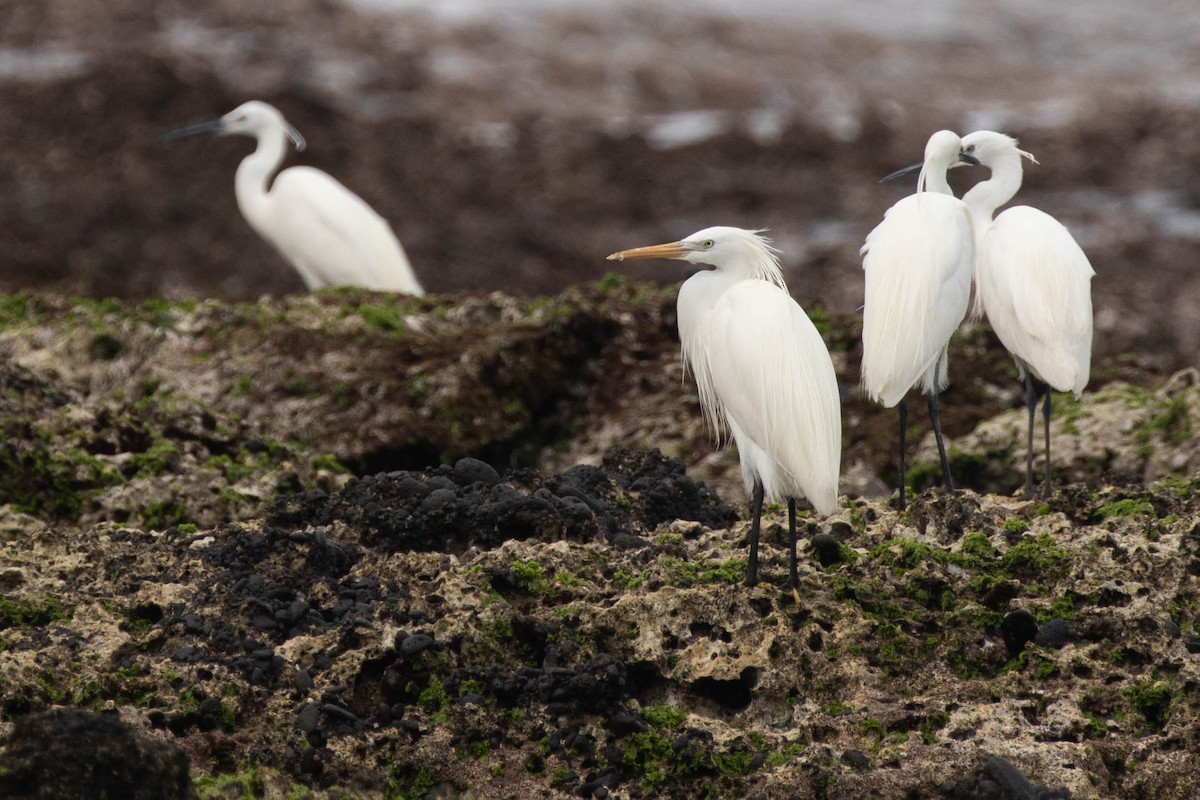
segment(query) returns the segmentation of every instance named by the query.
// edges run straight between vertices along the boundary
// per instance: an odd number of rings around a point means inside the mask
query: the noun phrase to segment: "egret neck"
[[[258,221],[266,209],[265,204],[271,181],[284,159],[287,151],[287,136],[282,128],[257,131],[255,135],[257,143],[255,151],[243,159],[237,168],[235,176],[235,195],[240,210],[247,219],[258,228]]]
[[[974,218],[979,221],[976,226],[977,237],[981,237],[987,229],[986,221],[990,221],[996,209],[1013,198],[1022,185],[1023,173],[1021,162],[1022,153],[1014,148],[998,155],[987,163],[991,170],[991,178],[975,185],[963,196],[963,200],[971,211]]]

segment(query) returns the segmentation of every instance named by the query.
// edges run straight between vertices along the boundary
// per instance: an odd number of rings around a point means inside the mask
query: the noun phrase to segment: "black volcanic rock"
[[[131,800],[186,800],[195,797],[189,773],[189,756],[178,747],[122,722],[115,714],[88,713],[75,709],[56,709],[18,718],[11,737],[0,754],[0,796],[12,800],[60,800],[64,798],[127,798]]]
[[[544,477],[531,470],[510,471],[503,481],[491,481],[492,469],[476,460],[462,459],[451,471],[461,483],[453,489],[445,488],[441,468],[419,472],[397,471],[358,478],[330,497],[316,492],[278,499],[267,516],[272,524],[295,526],[345,523],[359,532],[362,544],[390,551],[460,551],[470,545],[492,549],[505,541],[533,538],[548,541],[564,538],[584,541],[601,535],[611,540],[620,536],[653,531],[660,523],[678,519],[699,521],[711,527],[725,527],[737,518],[736,513],[704,485],[687,476],[682,461],[665,458],[658,452],[617,449],[606,455],[602,468],[578,466],[558,476]]]

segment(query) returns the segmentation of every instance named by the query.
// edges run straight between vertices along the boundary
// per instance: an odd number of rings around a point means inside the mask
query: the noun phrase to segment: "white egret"
[[[325,172],[306,166],[294,166],[280,172],[271,180],[285,156],[288,138],[302,151],[306,145],[303,138],[273,106],[259,101],[248,101],[219,119],[171,131],[163,138],[167,141],[204,133],[248,135],[257,139],[257,149],[239,164],[235,178],[235,196],[240,210],[251,227],[279,251],[300,275],[309,290],[338,285],[359,286],[373,290],[423,294],[405,252],[387,222],[356,195]]]
[[[819,514],[828,515],[836,508],[841,446],[840,397],[832,362],[819,332],[786,289],[776,252],[759,232],[730,227],[709,227],[677,242],[627,250],[611,254],[608,259],[665,258],[715,266],[691,276],[678,290],[677,313],[683,359],[695,378],[704,415],[717,432],[724,422],[737,445],[744,484],[752,500],[753,517],[746,583],[756,585],[760,523],[763,501],[788,499],[790,540],[789,585],[797,584],[795,499],[806,497]]]
[[[975,220],[977,243],[975,314],[986,316],[1001,342],[1012,355],[1025,385],[1028,414],[1026,495],[1033,497],[1033,449],[1037,398],[1044,393],[1043,411],[1045,440],[1045,491],[1048,495],[1051,484],[1050,438],[1051,390],[1071,391],[1078,400],[1089,379],[1093,325],[1090,283],[1095,273],[1088,259],[1066,228],[1049,214],[1027,206],[1010,207],[992,220],[994,211],[1013,197],[1022,184],[1022,156],[1036,162],[1032,155],[1018,149],[1014,138],[992,131],[977,131],[962,138],[963,149],[991,171],[990,179],[976,184],[963,197]]]
[[[868,396],[886,407],[899,406],[900,476],[898,508],[906,507],[906,477],[905,436],[907,421],[906,393],[918,384],[927,397],[928,409],[936,439],[946,488],[954,489],[941,430],[938,396],[948,383],[947,352],[949,339],[967,314],[974,261],[974,238],[970,213],[965,203],[953,197],[946,179],[946,170],[961,163],[977,163],[972,156],[962,153],[959,135],[946,130],[935,133],[926,144],[924,162],[892,173],[883,180],[887,182],[919,171],[917,193],[904,198],[888,209],[883,220],[867,237],[862,249],[865,280],[863,331],[862,384]]]

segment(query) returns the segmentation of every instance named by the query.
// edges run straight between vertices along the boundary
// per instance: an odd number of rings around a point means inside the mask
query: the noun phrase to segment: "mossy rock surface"
[[[246,304],[85,301],[28,292],[11,301],[0,342],[6,440],[0,554],[0,725],[66,707],[109,714],[188,755],[193,786],[202,796],[423,797],[431,793],[511,797],[574,797],[604,788],[615,797],[875,796],[964,796],[1007,775],[1084,797],[1175,796],[1200,769],[1189,743],[1198,703],[1188,665],[1200,644],[1191,445],[1181,438],[1196,390],[1187,372],[1164,384],[1129,369],[1056,417],[1055,491],[1032,501],[989,492],[1021,482],[1022,439],[1012,428],[1010,374],[986,378],[1004,356],[986,336],[962,336],[954,356],[976,380],[946,423],[963,490],[953,495],[921,485],[903,515],[878,496],[892,479],[893,415],[850,396],[844,407],[847,470],[840,512],[823,520],[802,509],[799,586],[778,589],[786,573],[785,511],[769,507],[763,529],[763,585],[744,587],[748,526],[735,453],[714,448],[678,364],[673,289],[616,280],[538,300],[495,294],[414,300],[346,290]],[[1115,455],[1100,470],[1071,439],[1103,415]],[[834,351],[841,382],[856,383],[853,348]],[[854,320],[826,319],[831,344]],[[1171,460],[1144,455],[1146,444],[1174,449]],[[912,462],[935,463],[922,448]]]
[[[633,455],[617,456],[590,484],[526,471],[498,476],[509,500],[538,497],[542,521],[518,536],[447,528],[444,547],[398,537],[373,524],[384,486],[393,486],[396,513],[416,512],[438,491],[449,509],[481,505],[482,482],[465,482],[473,468],[420,471],[353,480],[340,491],[280,499],[265,519],[158,535],[109,524],[70,533],[34,532],[6,544],[7,582],[23,599],[0,631],[5,718],[17,720],[58,706],[111,709],[190,754],[198,786],[285,786],[305,797],[389,797],[440,786],[487,795],[567,797],[600,785],[626,797],[732,797],[835,793],[882,798],[897,790],[932,797],[943,786],[972,787],[1005,769],[1076,797],[1187,796],[1171,790],[1200,771],[1188,738],[1200,705],[1187,665],[1200,644],[1195,501],[1161,485],[1142,490],[1135,501],[1172,510],[1172,515],[1103,516],[1099,511],[1132,498],[1065,490],[1043,504],[971,493],[921,493],[904,515],[877,501],[855,501],[853,512],[807,523],[807,532],[834,537],[851,556],[826,567],[805,547],[796,592],[775,588],[786,574],[785,517],[770,512],[764,528],[764,584],[744,588],[746,521],[710,527],[713,507],[685,476],[649,453],[634,460],[668,466],[649,480],[612,469]],[[633,497],[692,497],[670,506],[687,519],[661,520],[656,505],[618,505],[616,489]],[[58,576],[82,559],[89,568],[65,585]]]

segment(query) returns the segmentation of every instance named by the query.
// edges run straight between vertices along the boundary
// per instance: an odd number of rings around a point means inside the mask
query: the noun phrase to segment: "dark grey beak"
[[[165,134],[162,138],[162,142],[169,142],[188,137],[204,134],[216,134],[221,132],[224,127],[223,119],[217,119],[211,121],[197,124],[173,130]]]
[[[884,183],[893,182],[899,179],[915,174],[919,173],[923,166],[923,162],[911,165],[900,169],[892,173],[881,179],[880,183]],[[971,154],[960,151],[958,158],[959,163],[971,165],[980,165],[979,160]]]
[[[919,173],[924,166],[922,161],[917,163],[897,170],[881,179],[879,183],[889,183],[911,175]]]

